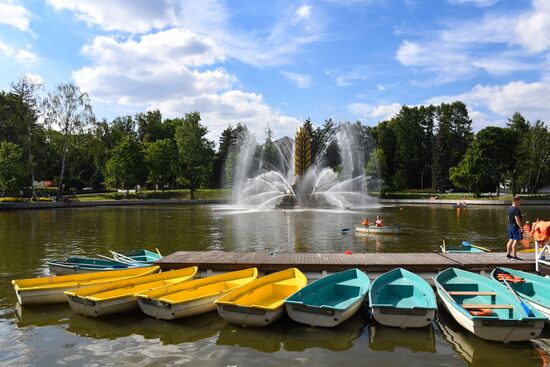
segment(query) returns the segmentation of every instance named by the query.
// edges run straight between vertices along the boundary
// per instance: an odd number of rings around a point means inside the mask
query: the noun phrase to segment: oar
[[[159,248],[155,248],[156,251],[161,258],[162,258],[162,256],[159,250],[157,249]]]
[[[466,241],[462,241],[462,245],[466,247],[472,247],[477,248],[484,251],[489,252],[491,252],[491,250],[489,249],[478,245],[472,244]]]
[[[351,229],[349,228],[342,228],[341,231],[343,233],[345,233],[349,231]]]
[[[449,298],[450,302],[454,304],[458,307],[459,307],[466,312],[469,313],[463,306],[454,300],[454,299],[445,288],[436,281],[435,284],[437,289],[438,288],[440,290]]]
[[[110,258],[110,257],[99,254],[95,255],[97,256],[106,259],[123,264],[128,265],[129,265],[129,263],[121,260],[120,259]]]
[[[528,317],[531,316],[533,316],[530,307],[525,304],[521,299],[516,292],[509,284],[505,279],[502,279],[502,281],[505,285],[510,291],[521,305],[524,311]]]
[[[112,251],[110,251],[116,259],[130,263],[149,263],[149,261],[143,261],[137,260],[119,253]]]

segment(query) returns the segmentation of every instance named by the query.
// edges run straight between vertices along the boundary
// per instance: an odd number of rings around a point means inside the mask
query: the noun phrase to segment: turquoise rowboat
[[[413,328],[424,327],[430,324],[434,318],[437,307],[435,295],[431,287],[425,280],[409,271],[401,268],[396,268],[379,276],[372,284],[369,294],[369,303],[372,314],[375,320],[383,325],[404,328]]]
[[[285,302],[285,306],[288,314],[294,321],[313,326],[333,327],[347,320],[360,309],[363,303],[370,286],[370,280],[363,272],[358,269],[351,269],[329,275],[311,283],[289,297]]]
[[[462,242],[461,246],[456,246],[450,247],[446,246],[446,241],[443,241],[442,245],[440,245],[441,254],[442,253],[479,253],[490,252],[490,250],[486,248],[477,245],[473,245],[465,241]]]
[[[50,272],[59,275],[79,274],[92,272],[103,271],[119,270],[150,266],[162,258],[160,255],[147,250],[135,250],[121,254],[117,254],[120,258],[115,257],[114,260],[103,259],[84,257],[79,256],[71,257],[60,260],[55,260],[47,262]]]
[[[491,273],[492,279],[498,282],[497,275],[500,272],[504,272],[516,277],[522,278],[524,282],[507,282],[520,298],[526,301],[531,307],[536,309],[549,319],[550,319],[550,279],[533,274],[517,270],[502,267],[500,268],[495,268]]]
[[[482,339],[505,342],[524,341],[538,337],[543,329],[546,318],[538,310],[530,308],[527,314],[522,305],[506,287],[486,277],[456,268],[450,268],[439,273],[434,279],[438,295],[442,301],[444,306],[451,316],[464,328]]]

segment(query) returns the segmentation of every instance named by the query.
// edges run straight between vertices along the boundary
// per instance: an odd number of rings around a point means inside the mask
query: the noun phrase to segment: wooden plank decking
[[[190,266],[198,266],[200,270],[221,271],[228,271],[242,269],[249,267],[257,267],[260,272],[268,273],[292,267],[296,267],[305,272],[334,272],[356,267],[366,272],[378,273],[387,271],[397,267],[402,267],[410,271],[428,273],[437,272],[450,267],[455,267],[478,272],[491,270],[497,266],[501,266],[528,271],[534,271],[534,254],[523,253],[519,256],[524,260],[507,260],[504,253],[463,254],[417,253],[360,253],[347,255],[338,253],[276,253],[271,255],[267,253],[255,252],[250,253],[213,251],[204,252],[186,251],[179,251],[165,257],[158,262],[162,269],[172,269]]]

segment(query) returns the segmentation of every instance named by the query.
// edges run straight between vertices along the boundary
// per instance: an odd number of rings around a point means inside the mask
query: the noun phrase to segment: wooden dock
[[[288,253],[234,252],[212,251],[205,252],[179,251],[165,257],[158,262],[162,269],[173,269],[196,265],[203,274],[237,270],[255,266],[263,274],[285,269],[291,267],[296,267],[305,273],[314,274],[323,274],[345,270],[351,268],[359,268],[367,273],[377,274],[382,273],[397,267],[402,267],[415,273],[428,274],[433,274],[450,267],[454,267],[476,272],[486,273],[498,266],[533,272],[535,268],[534,261],[534,253],[523,253],[519,256],[524,260],[507,260],[504,253],[465,254],[461,253],[359,253],[352,254],[328,253]]]

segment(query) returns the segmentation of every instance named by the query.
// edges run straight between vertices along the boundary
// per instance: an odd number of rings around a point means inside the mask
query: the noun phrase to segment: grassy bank
[[[387,199],[432,199],[436,197],[441,200],[455,200],[459,201],[464,200],[511,200],[513,196],[509,193],[503,193],[498,196],[494,193],[487,193],[483,194],[479,197],[475,197],[472,193],[438,193],[432,192],[410,191],[404,191],[402,192],[396,192],[386,193],[380,197]],[[539,200],[550,200],[550,194],[522,194],[518,195],[524,200],[534,201]]]
[[[85,194],[69,195],[64,196],[64,200],[87,202],[99,201],[132,200],[157,199],[166,199],[164,200],[175,199],[186,200],[190,199],[190,190],[167,190],[165,191],[143,190],[137,193],[132,192],[127,196],[123,193],[110,192]],[[195,192],[195,199],[201,199],[220,200],[229,199],[232,191],[223,189],[200,189]],[[4,203],[23,202],[30,202],[30,198],[0,198],[0,204]],[[54,198],[39,197],[37,202],[51,202]]]

